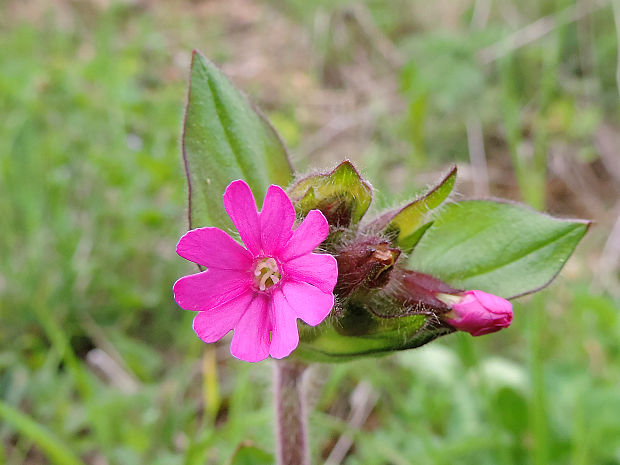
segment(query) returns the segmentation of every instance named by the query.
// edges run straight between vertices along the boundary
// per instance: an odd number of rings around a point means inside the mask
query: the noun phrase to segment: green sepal
[[[316,209],[321,210],[326,217],[330,225],[338,227],[345,227],[359,222],[369,207],[372,199],[372,187],[360,175],[350,161],[346,160],[329,173],[311,175],[296,182],[288,191],[289,195],[295,206],[296,211],[300,216],[304,216],[311,210]]]
[[[294,353],[295,356],[310,362],[344,362],[360,357],[387,355],[396,351],[405,350],[419,347],[443,335],[450,334],[453,330],[445,326],[435,327],[427,323],[430,317],[423,315],[414,315],[394,318],[384,318],[377,322],[373,331],[362,335],[347,335],[341,334],[335,329],[337,325],[331,325],[325,322],[326,328],[318,328],[312,340],[302,340]]]
[[[448,197],[452,191],[456,180],[457,167],[453,166],[449,172],[443,177],[441,181],[424,194],[403,207],[386,213],[372,223],[366,228],[374,232],[382,232],[392,239],[393,244],[399,246],[405,251],[411,251],[431,224],[423,224],[427,213],[441,205]]]
[[[298,325],[300,332],[300,343],[294,354],[307,361],[316,362],[342,362],[365,356],[382,356],[397,351],[416,348],[453,331],[449,326],[437,324],[435,316],[419,313],[414,314],[408,313],[396,314],[392,312],[408,312],[411,308],[403,308],[396,302],[377,293],[374,298],[348,301],[345,308],[314,329],[302,323]],[[378,297],[389,310],[387,314],[379,314],[374,310]]]
[[[425,224],[424,224],[411,234],[405,238],[401,240],[398,244],[403,252],[410,253],[415,247],[422,238],[423,236],[433,224],[435,222],[431,221]]]

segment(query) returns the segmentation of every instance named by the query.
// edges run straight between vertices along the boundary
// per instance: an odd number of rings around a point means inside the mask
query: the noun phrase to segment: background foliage
[[[186,228],[186,196],[179,141],[191,48],[205,51],[266,112],[290,146],[296,167],[327,167],[346,156],[354,160],[379,191],[372,205],[382,207],[407,198],[433,180],[455,159],[459,165],[458,195],[500,195],[568,216],[598,221],[554,285],[539,295],[517,301],[512,329],[478,339],[455,334],[417,351],[319,369],[324,385],[313,390],[312,438],[317,462],[356,464],[620,464],[620,333],[618,269],[620,226],[613,227],[620,208],[618,85],[616,78],[619,6],[613,2],[476,0],[416,1],[286,1],[279,4],[247,0],[196,2],[4,0],[0,6],[0,347],[0,464],[224,464],[241,441],[249,440],[270,452],[272,442],[269,364],[249,365],[230,358],[226,344],[205,347],[190,331],[191,315],[175,307],[170,288],[173,281],[194,268],[173,254],[176,240]]]

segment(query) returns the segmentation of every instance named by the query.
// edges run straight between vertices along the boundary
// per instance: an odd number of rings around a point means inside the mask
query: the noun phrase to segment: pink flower
[[[231,351],[235,357],[250,362],[261,361],[268,357],[285,358],[298,346],[299,338],[296,319],[299,318],[311,326],[320,324],[331,311],[334,301],[332,292],[337,280],[337,263],[332,255],[312,253],[328,234],[328,222],[319,210],[310,211],[302,223],[294,230],[295,210],[287,194],[279,187],[272,184],[267,191],[261,212],[257,212],[256,203],[249,187],[243,180],[236,180],[228,186],[223,196],[224,206],[238,231],[245,248],[219,228],[208,227],[191,230],[182,237],[177,246],[177,253],[182,257],[205,267],[207,271],[180,278],[173,286],[175,301],[184,309],[199,312],[193,320],[193,330],[206,343],[216,342],[234,328]]]
[[[442,295],[446,303],[450,303],[452,310],[444,320],[458,330],[468,332],[474,336],[479,336],[495,332],[507,327],[511,324],[513,317],[512,304],[505,299],[479,290],[469,290],[458,296],[448,296]]]

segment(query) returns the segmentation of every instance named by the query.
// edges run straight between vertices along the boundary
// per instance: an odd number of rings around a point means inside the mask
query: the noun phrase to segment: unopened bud
[[[324,214],[330,226],[337,228],[344,228],[358,223],[367,211],[372,199],[372,192],[370,184],[361,177],[353,165],[349,161],[345,161],[330,172],[310,175],[297,182],[287,191],[299,216],[305,216],[311,209],[318,209]]]
[[[471,290],[458,295],[439,294],[437,297],[443,301],[451,307],[452,311],[444,315],[443,320],[458,330],[468,332],[474,336],[479,336],[495,332],[507,327],[511,324],[513,317],[512,304],[504,298],[478,290]]]
[[[396,290],[399,299],[409,305],[426,308],[438,311],[448,311],[450,308],[449,304],[438,298],[438,294],[443,294],[448,295],[462,292],[450,286],[442,281],[427,274],[422,273],[409,270],[399,270],[399,277],[397,278],[400,284]]]
[[[338,263],[338,282],[335,290],[336,294],[345,297],[361,286],[372,289],[384,287],[388,282],[395,263],[400,254],[400,250],[389,246],[389,242],[376,238],[350,244],[335,256]]]

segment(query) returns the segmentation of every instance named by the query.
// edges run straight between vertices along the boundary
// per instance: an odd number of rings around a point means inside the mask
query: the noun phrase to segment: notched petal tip
[[[311,210],[303,221],[292,233],[291,237],[288,242],[283,248],[280,254],[281,261],[288,261],[302,255],[310,253],[314,250],[326,239],[329,234],[329,225],[323,213],[318,210]]]
[[[297,316],[307,324],[311,326],[316,326],[324,321],[331,311],[334,305],[334,295],[331,293],[325,293],[316,287],[306,283],[296,282],[287,282],[282,287],[282,291],[286,300]]]
[[[264,252],[271,255],[280,252],[292,236],[292,228],[296,217],[295,210],[291,201],[285,191],[280,187],[276,185],[271,185],[268,189],[264,199],[262,210],[259,215],[260,221],[260,231],[261,241]]]
[[[237,180],[230,183],[223,194],[223,200],[225,209],[239,233],[247,249],[254,255],[258,254],[261,248],[260,225],[255,199],[249,186],[244,180]]]
[[[194,318],[192,325],[195,332],[200,339],[206,343],[212,343],[218,341],[233,329],[237,324],[247,309],[253,298],[252,292],[247,292],[226,303],[207,311],[198,312]]]

